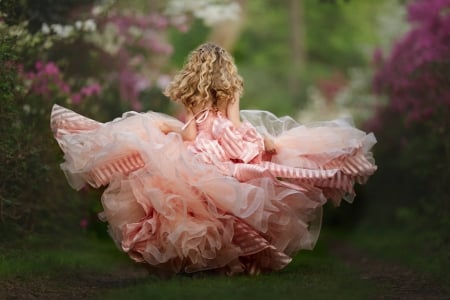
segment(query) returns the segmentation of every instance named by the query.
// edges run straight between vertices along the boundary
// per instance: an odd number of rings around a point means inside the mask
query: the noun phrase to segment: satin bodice
[[[197,113],[192,120],[188,121],[185,126],[192,122],[196,122],[197,134],[196,139],[190,148],[193,152],[203,156],[205,162],[223,162],[228,161],[239,162],[243,162],[247,163],[256,160],[260,160],[264,147],[263,138],[256,132],[255,128],[246,122],[241,123],[241,125],[238,129],[221,111],[213,109],[206,109]]]

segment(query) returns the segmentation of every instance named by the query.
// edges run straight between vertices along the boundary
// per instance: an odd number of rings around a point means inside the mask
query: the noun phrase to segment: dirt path
[[[446,293],[443,286],[424,274],[420,274],[406,267],[393,263],[391,263],[377,259],[366,254],[349,244],[342,242],[333,242],[331,245],[331,252],[335,254],[338,258],[360,274],[361,279],[375,282],[379,288],[377,295],[374,295],[373,299],[400,299],[417,300],[421,299],[434,300],[438,300],[450,299],[450,294]]]
[[[0,280],[0,299],[11,300],[26,300],[43,299],[47,300],[60,299],[68,300],[91,299],[98,295],[99,296],[104,292],[112,289],[123,288],[141,283],[148,279],[148,273],[145,269],[130,264],[129,266],[110,274],[99,275],[91,273],[68,273],[49,276],[42,276],[27,278],[17,277],[5,280]]]
[[[6,300],[63,299],[68,300],[77,299],[94,299],[101,296],[104,292],[146,283],[149,281],[148,270],[138,265],[129,264],[114,273],[100,275],[92,273],[87,273],[82,270],[70,273],[64,272],[60,274],[48,276],[22,277],[17,277],[4,280],[0,279],[0,300]],[[338,260],[342,261],[359,274],[361,280],[367,280],[373,282],[379,287],[372,299],[406,299],[410,300],[429,299],[450,299],[450,294],[445,292],[444,287],[427,276],[400,265],[380,260],[361,251],[349,244],[341,241],[330,243],[330,253],[334,254]]]

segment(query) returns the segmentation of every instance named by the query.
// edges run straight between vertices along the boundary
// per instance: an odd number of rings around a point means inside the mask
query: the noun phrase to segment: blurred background
[[[107,237],[105,226],[97,217],[101,192],[86,188],[79,192],[71,190],[59,168],[63,157],[48,128],[51,105],[57,103],[100,121],[108,121],[129,110],[143,111],[154,110],[176,115],[180,110],[161,94],[173,74],[181,67],[188,53],[203,42],[214,41],[232,52],[245,84],[242,109],[255,108],[269,110],[278,115],[290,115],[302,123],[351,116],[358,128],[375,133],[378,140],[374,153],[379,169],[365,186],[358,188],[358,196],[353,205],[344,204],[338,209],[327,206],[324,228],[342,228],[353,233],[364,247],[386,249],[401,257],[408,248],[416,261],[433,271],[444,273],[443,266],[449,266],[450,232],[450,60],[450,0],[422,0],[410,1],[388,0],[369,1],[347,0],[269,0],[261,1],[239,0],[116,0],[21,0],[1,0],[0,8],[0,247],[6,249],[30,236],[88,236],[99,240]]]

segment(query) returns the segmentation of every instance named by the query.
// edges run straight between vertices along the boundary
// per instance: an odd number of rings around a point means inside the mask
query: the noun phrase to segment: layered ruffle
[[[277,154],[271,157],[271,164],[266,164],[266,168],[272,170],[271,173],[275,176],[285,178],[289,181],[300,185],[309,184],[321,189],[327,199],[332,200],[337,206],[342,199],[351,202],[355,196],[354,187],[355,183],[363,184],[377,170],[371,150],[377,140],[372,133],[368,134],[354,127],[349,119],[341,119],[312,123],[303,125],[286,116],[279,119],[271,113],[265,111],[245,110],[240,113],[244,119],[252,123],[261,134],[272,138],[276,146]]]
[[[247,120],[237,129],[227,119],[212,113],[206,117],[210,130],[202,129],[194,142],[185,143],[177,133],[163,134],[160,129],[162,122],[181,127],[182,123],[164,114],[130,112],[111,122],[99,123],[55,104],[51,119],[52,130],[64,154],[65,161],[61,166],[72,186],[78,189],[87,183],[94,187],[108,185],[102,197],[102,219],[108,222],[111,235],[119,247],[135,260],[174,272],[191,272],[218,268],[229,273],[272,271],[282,269],[299,249],[312,249],[320,232],[322,206],[329,198],[338,203],[343,196],[352,195],[354,183],[365,181],[376,169],[369,151],[376,139],[340,121],[319,126],[301,126],[290,118],[279,119],[265,112],[243,112]],[[263,159],[263,134],[273,137],[278,153],[269,161]]]

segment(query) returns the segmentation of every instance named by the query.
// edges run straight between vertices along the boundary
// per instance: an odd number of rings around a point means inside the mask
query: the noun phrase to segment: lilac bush
[[[102,20],[100,35],[95,42],[100,46],[104,46],[103,42],[105,38],[109,38],[108,34],[115,36],[115,40],[119,41],[113,49],[103,48],[103,51],[114,58],[115,63],[115,67],[105,75],[110,81],[112,87],[117,83],[119,93],[118,94],[121,100],[129,103],[131,108],[135,110],[142,110],[142,103],[140,97],[141,92],[154,86],[159,87],[156,82],[159,82],[161,77],[167,76],[165,67],[168,65],[168,59],[174,50],[166,38],[166,31],[172,26],[181,26],[181,24],[172,24],[169,18],[155,12],[151,12],[146,14],[136,12],[129,14],[116,11],[111,13]],[[182,30],[185,28],[178,27]]]
[[[368,130],[374,130],[379,141],[375,155],[380,168],[369,189],[385,217],[393,214],[396,219],[404,222],[416,231],[427,227],[424,243],[429,251],[439,251],[444,247],[448,247],[449,240],[444,238],[450,223],[450,212],[448,206],[450,171],[448,167],[450,163],[450,0],[417,0],[408,4],[408,20],[412,27],[394,46],[390,54],[384,56],[380,49],[374,52],[374,63],[379,66],[373,80],[373,88],[376,93],[387,97],[388,103],[380,107],[374,118],[367,124]]]
[[[386,94],[390,97],[390,108],[400,114],[405,116],[405,122],[409,125],[422,122],[435,122],[438,115],[450,109],[450,90],[449,86],[450,70],[450,0],[422,0],[413,2],[408,6],[408,19],[413,27],[395,46],[388,57],[384,60],[380,50],[376,51],[374,55],[375,62],[382,65],[376,74],[374,80],[374,88],[377,93]]]
[[[143,110],[142,93],[155,88],[162,89],[169,72],[169,61],[173,48],[168,39],[169,30],[187,31],[188,25],[185,18],[165,16],[162,10],[139,11],[130,7],[125,11],[110,1],[100,1],[98,5],[84,6],[82,10],[66,8],[72,15],[62,24],[49,24],[43,20],[39,31],[39,24],[34,24],[32,29],[28,28],[29,23],[24,16],[15,21],[8,17],[8,22],[1,16],[7,16],[0,11],[0,33],[14,41],[16,52],[21,59],[13,63],[19,67],[16,72],[21,72],[23,81],[17,85],[23,89],[23,95],[29,98],[33,95],[43,101],[30,101],[35,105],[47,106],[51,102],[63,102],[63,104],[79,106],[83,112],[100,110],[101,107],[112,107],[117,106],[117,110]],[[114,117],[107,115],[102,118]],[[26,10],[18,4],[21,10]],[[27,106],[32,103],[22,103]],[[91,101],[87,99],[97,97]]]
[[[79,89],[78,91],[74,91],[69,84],[64,78],[64,76],[57,65],[53,62],[48,62],[36,61],[34,69],[28,71],[23,74],[23,77],[26,81],[25,85],[29,87],[30,92],[38,96],[41,96],[45,99],[51,101],[58,98],[69,98],[72,104],[79,104],[83,99],[98,95],[101,93],[101,87],[99,83],[93,83],[87,84]]]

